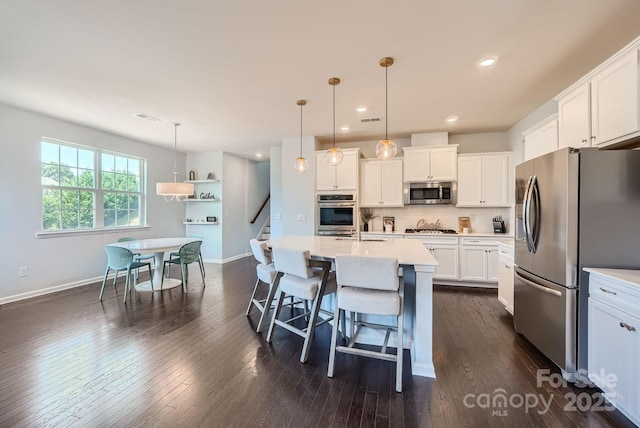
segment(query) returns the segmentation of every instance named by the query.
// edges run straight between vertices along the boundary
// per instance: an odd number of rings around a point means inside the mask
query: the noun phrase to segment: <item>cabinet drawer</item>
[[[589,293],[590,297],[609,304],[632,314],[640,314],[640,290],[634,290],[624,286],[614,281],[591,274],[589,281]]]
[[[498,240],[494,238],[472,237],[460,237],[460,245],[469,246],[493,246],[497,248],[498,244]]]
[[[445,244],[458,245],[458,238],[455,236],[427,236],[423,235],[419,236],[411,235],[409,236],[405,236],[406,239],[416,239],[421,240],[422,243],[427,245],[432,244]]]

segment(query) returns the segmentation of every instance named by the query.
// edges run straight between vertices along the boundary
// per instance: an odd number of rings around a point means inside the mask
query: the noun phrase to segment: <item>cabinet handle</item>
[[[600,286],[600,290],[605,293],[608,293],[613,295],[617,295],[617,293],[613,291],[608,290],[601,287]]]
[[[582,139],[581,141],[582,143],[586,143],[587,141],[587,139]]]
[[[620,327],[626,328],[629,331],[634,331],[636,330],[635,327],[632,326],[626,323],[622,322],[619,323]]]
[[[511,266],[505,265],[503,266],[507,269],[511,269]]]
[[[596,139],[596,136],[591,136],[592,141],[594,139]]]

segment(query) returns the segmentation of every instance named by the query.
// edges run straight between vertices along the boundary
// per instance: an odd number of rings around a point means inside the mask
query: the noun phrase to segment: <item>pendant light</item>
[[[333,147],[327,150],[325,154],[325,161],[329,164],[333,166],[339,165],[342,161],[344,156],[342,150],[336,146],[336,139],[335,116],[335,86],[340,83],[340,79],[336,77],[328,79],[328,83],[333,87]]]
[[[394,157],[397,153],[397,147],[396,143],[388,138],[388,69],[394,62],[393,58],[385,57],[380,60],[379,65],[385,68],[385,139],[380,141],[376,146],[376,156],[381,159],[386,160]]]
[[[302,126],[302,107],[308,102],[302,99],[297,101],[297,105],[300,106],[300,156],[296,160],[294,167],[297,172],[304,173],[308,168],[308,161],[303,157],[302,152],[303,137]]]
[[[189,196],[194,194],[194,187],[193,183],[177,183],[177,128],[181,123],[174,123],[174,169],[173,173],[174,177],[174,182],[160,182],[156,183],[156,194],[164,197],[165,201],[170,201],[174,200],[179,201],[184,201]]]

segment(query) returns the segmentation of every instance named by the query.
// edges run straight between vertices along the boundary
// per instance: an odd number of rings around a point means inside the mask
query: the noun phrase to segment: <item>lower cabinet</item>
[[[420,237],[408,237],[405,239],[419,239],[426,249],[430,251],[439,264],[436,267],[434,273],[434,279],[447,280],[458,280],[458,263],[459,259],[458,252],[458,238],[455,236],[451,237],[439,236],[422,236]]]
[[[640,272],[636,271],[637,283],[630,282],[627,273],[632,271],[622,271],[621,280],[599,276],[599,271],[615,272],[615,269],[594,269],[590,274],[588,314],[588,370],[590,380],[603,391],[607,400],[636,424],[640,424],[640,387],[637,382],[640,378],[640,367],[637,363],[640,359]]]
[[[498,251],[497,246],[461,246],[460,251],[461,261],[460,280],[479,281],[485,281],[498,282]]]
[[[514,274],[513,270],[514,258],[514,249],[512,245],[500,244],[498,248],[498,299],[505,307],[508,312],[513,315],[514,299]]]

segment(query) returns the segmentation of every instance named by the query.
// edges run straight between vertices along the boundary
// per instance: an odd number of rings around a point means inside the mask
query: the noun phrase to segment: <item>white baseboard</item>
[[[250,256],[252,256],[252,253],[244,253],[246,254],[242,254],[224,259],[204,259],[202,260],[206,263],[220,264],[223,264],[237,260]]]

